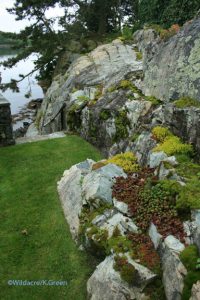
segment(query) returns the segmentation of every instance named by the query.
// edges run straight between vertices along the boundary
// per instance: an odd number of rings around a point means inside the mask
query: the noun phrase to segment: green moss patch
[[[189,97],[184,97],[180,98],[181,99],[175,101],[174,104],[177,108],[183,108],[192,107],[196,107],[200,108],[200,101],[197,100]]]
[[[122,139],[124,139],[128,137],[128,127],[130,127],[130,122],[127,116],[127,114],[126,110],[122,110],[118,112],[115,118],[115,123],[116,131],[115,135],[113,139],[114,142],[118,142]]]
[[[145,100],[148,101],[150,101],[151,102],[153,106],[157,106],[162,104],[162,101],[153,96],[145,96]]]
[[[191,208],[192,209],[200,209],[200,186],[199,182],[200,178],[200,165],[188,159],[188,156],[179,155],[178,158],[179,164],[176,168],[177,174],[185,178],[186,182],[186,186],[182,187],[180,191],[179,195],[177,199],[177,209],[181,211],[189,212]]]
[[[101,111],[99,117],[100,115],[100,119],[105,121],[109,119],[111,116],[111,112],[112,111],[108,110],[105,109]]]
[[[181,190],[178,197],[176,207],[177,205],[177,209],[184,210],[196,209],[200,209],[200,182],[198,178],[194,179],[191,179]]]
[[[123,253],[131,251],[132,245],[131,241],[126,238],[125,236],[120,236],[120,235],[116,237],[114,236],[108,240],[108,247],[107,252],[108,254],[111,252],[111,248],[115,253]]]

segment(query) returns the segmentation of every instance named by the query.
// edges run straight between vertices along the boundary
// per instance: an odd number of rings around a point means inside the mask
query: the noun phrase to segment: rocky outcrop
[[[142,69],[142,65],[141,61],[137,61],[135,52],[131,46],[125,45],[119,40],[115,40],[110,44],[100,46],[87,55],[83,55],[73,62],[64,76],[57,76],[49,89],[43,102],[41,111],[39,115],[40,129],[42,133],[48,133],[65,126],[67,127],[67,112],[70,106],[76,102],[78,97],[81,108],[85,106],[81,98],[88,98],[93,101],[99,88],[104,89],[116,84],[128,74],[133,73],[137,77]],[[73,92],[79,90],[78,94]],[[107,101],[109,104],[113,99]]]
[[[181,300],[183,288],[184,288],[184,277],[186,276],[187,272],[178,255],[184,250],[185,246],[177,239],[174,236],[170,235],[163,241],[163,237],[159,233],[155,225],[152,223],[149,229],[149,234],[156,250],[159,252],[161,259],[162,263],[163,277],[163,282],[165,290],[165,293],[167,300]]]
[[[184,286],[184,278],[187,273],[187,271],[184,266],[181,262],[178,255],[180,252],[180,250],[178,246],[176,250],[170,249],[167,245],[162,258],[163,266],[163,283],[165,288],[165,292],[167,300],[171,300],[173,299],[177,300],[181,300]],[[183,246],[182,251],[184,248]]]
[[[74,166],[69,170],[65,171],[62,178],[58,183],[58,191],[63,209],[66,219],[70,227],[71,234],[74,239],[77,239],[78,235],[79,227],[80,224],[79,219],[79,215],[81,214],[83,203],[82,194],[81,183],[85,175],[86,175],[91,171],[91,167],[94,162],[95,161],[89,160],[81,163]]]
[[[62,130],[69,132],[75,132],[96,146],[107,156],[122,152],[129,149],[135,152],[140,162],[144,165],[147,160],[147,154],[153,147],[154,143],[148,130],[157,123],[170,127],[173,133],[195,146],[196,150],[200,153],[199,120],[199,108],[186,108],[180,109],[169,103],[170,100],[177,99],[182,96],[189,96],[200,101],[200,71],[198,57],[200,49],[200,18],[196,19],[184,25],[180,32],[167,40],[162,40],[154,29],[145,29],[134,33],[134,43],[127,45],[118,39],[109,44],[101,45],[91,52],[73,59],[68,69],[64,75],[57,75],[47,92],[40,111],[38,113],[36,122],[39,127],[40,133],[44,134]],[[163,101],[164,105],[155,107],[156,100],[147,96],[154,96]],[[143,61],[138,59],[138,48],[143,54]],[[135,137],[142,133],[139,138]]]
[[[153,117],[155,122],[162,124],[170,128],[173,133],[194,146],[194,147],[199,155],[200,152],[200,134],[199,130],[200,126],[200,108],[190,107],[182,108],[178,108],[176,107],[172,104],[162,105],[158,110],[153,113]]]
[[[88,281],[87,286],[89,299],[97,300],[100,299],[133,299],[137,300],[148,299],[148,288],[153,285],[152,290],[156,289],[153,282],[157,277],[160,264],[162,268],[162,280],[167,300],[181,300],[184,287],[184,280],[187,275],[187,271],[180,258],[180,254],[185,248],[184,241],[188,244],[196,244],[199,249],[200,231],[200,215],[199,210],[192,210],[192,221],[184,222],[184,230],[180,231],[178,237],[169,233],[165,236],[160,234],[157,223],[152,220],[149,230],[142,248],[135,247],[131,242],[131,237],[138,242],[144,238],[140,226],[141,223],[137,223],[137,216],[133,219],[131,213],[131,206],[114,198],[112,192],[113,186],[118,180],[137,179],[137,173],[133,173],[132,176],[128,176],[121,168],[104,160],[97,163],[91,160],[87,160],[74,166],[69,170],[65,171],[63,176],[58,185],[58,190],[66,219],[69,225],[72,236],[77,243],[81,243],[81,247],[103,260],[98,266]],[[153,167],[152,172],[156,173],[164,162],[173,166],[178,164],[175,156],[168,156],[163,152],[157,152],[156,156],[150,149],[147,158],[146,165]],[[148,253],[150,262],[156,258],[157,268],[152,269],[152,265],[142,258]],[[118,186],[117,188],[125,192],[125,187]],[[194,297],[198,293],[198,289],[194,288]],[[176,220],[173,226],[181,226]],[[141,177],[139,187],[145,179]],[[148,248],[152,240],[152,247],[150,251]],[[141,251],[141,256],[136,253],[134,252]],[[119,269],[125,265],[127,269]],[[132,188],[127,185],[127,189]],[[178,181],[178,178],[172,179]],[[117,261],[121,259],[124,261]],[[148,286],[147,290],[144,289]]]
[[[112,196],[112,187],[114,183],[115,177],[124,176],[122,177],[127,177],[127,176],[123,171],[122,169],[113,164],[108,164],[108,165],[94,171],[85,176],[83,180],[82,189],[82,194],[86,202],[90,204],[92,206],[98,207],[100,203],[104,203],[111,204],[113,203]]]
[[[185,24],[178,34],[166,41],[161,41],[153,30],[144,30],[136,33],[134,36],[135,41],[144,54],[144,73],[145,73],[143,85],[143,92],[149,95],[153,95],[162,100],[167,101],[177,99],[182,96],[189,96],[200,101],[200,67],[199,63],[200,41],[200,17],[194,20]]]
[[[65,216],[70,227],[71,234],[76,241],[79,233],[80,221],[80,216],[82,211],[83,205],[88,205],[92,208],[97,208],[103,204],[107,204],[112,205],[113,202],[112,197],[112,187],[114,183],[115,177],[120,176],[126,177],[127,176],[122,169],[113,164],[109,164],[99,169],[92,171],[92,166],[95,162],[91,160],[87,160],[82,162],[65,171],[62,178],[58,183],[58,190]],[[100,217],[110,225],[110,230],[114,229],[113,221],[111,217],[110,224],[105,215]],[[118,218],[115,223],[120,223],[121,219],[122,218]],[[113,215],[108,214],[108,218]],[[127,226],[129,225],[127,222]]]

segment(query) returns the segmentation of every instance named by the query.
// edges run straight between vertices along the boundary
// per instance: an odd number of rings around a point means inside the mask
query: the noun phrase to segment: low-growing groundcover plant
[[[94,268],[93,262],[84,252],[80,252],[73,241],[64,217],[56,189],[57,181],[61,178],[63,171],[69,168],[73,165],[90,157],[96,161],[102,158],[96,149],[77,136],[69,136],[65,138],[20,145],[0,149],[0,202],[1,206],[0,215],[1,226],[0,231],[1,240],[0,263],[0,297],[2,300],[7,299],[18,299],[22,300],[33,299],[70,299],[85,300],[87,296],[86,293],[86,283]],[[7,282],[12,279],[27,280],[43,280],[68,281],[67,286],[9,286]]]
[[[180,258],[182,262],[186,268],[188,273],[187,274],[184,280],[184,287],[183,291],[182,300],[186,300],[190,299],[191,295],[191,291],[193,284],[195,284],[199,279],[200,281],[200,270],[198,267],[198,261],[200,261],[198,250],[197,246],[193,245],[189,245],[191,246],[186,247],[180,255]]]
[[[200,108],[200,102],[197,100],[190,97],[183,97],[181,98],[177,99],[179,100],[174,101],[174,105],[178,108],[183,109],[183,108],[194,107]]]
[[[177,154],[185,154],[192,155],[193,151],[193,149],[192,145],[183,143],[179,137],[175,136],[166,128],[161,126],[157,126],[152,130],[152,134],[156,141],[160,143],[152,150],[155,152],[163,151],[169,156]]]
[[[122,168],[123,168],[124,171],[128,173],[131,173],[139,171],[140,168],[138,162],[137,164],[137,159],[135,155],[131,152],[128,152],[124,153],[118,154],[110,158],[105,162],[108,163],[112,163],[117,165]]]
[[[179,184],[173,181],[168,180],[160,181],[155,177],[152,169],[147,168],[140,171],[135,177],[129,176],[126,178],[120,177],[116,178],[116,182],[113,188],[113,196],[119,201],[126,202],[129,206],[129,210],[137,225],[145,233],[149,227],[152,221],[157,226],[160,233],[165,237],[170,234],[174,235],[178,238],[183,241],[184,237],[184,233],[183,226],[176,209],[176,197],[179,192]]]
[[[126,257],[127,256],[120,256],[118,255],[114,257],[115,261],[114,268],[116,271],[120,272],[121,278],[127,282],[127,283],[136,285],[137,283],[138,275],[137,277],[138,272],[133,265],[129,263]]]

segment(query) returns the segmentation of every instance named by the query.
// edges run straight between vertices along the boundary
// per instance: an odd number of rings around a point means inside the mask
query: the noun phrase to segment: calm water
[[[20,112],[20,109],[24,107],[31,99],[43,98],[43,93],[41,88],[37,83],[35,77],[37,73],[34,73],[33,75],[28,78],[24,79],[19,85],[20,93],[12,92],[10,89],[4,92],[0,91],[0,92],[11,104],[11,110],[12,114],[16,114]],[[2,78],[2,83],[4,83],[9,82],[11,78],[15,79],[19,79],[19,74],[26,74],[30,72],[34,67],[34,61],[37,56],[35,55],[31,55],[28,59],[19,62],[16,66],[11,69],[5,69],[1,66],[0,65],[0,70]],[[0,60],[1,62],[13,57],[13,56],[17,54],[6,49],[1,50],[0,48]],[[24,96],[29,90],[31,85],[32,97],[28,99]]]

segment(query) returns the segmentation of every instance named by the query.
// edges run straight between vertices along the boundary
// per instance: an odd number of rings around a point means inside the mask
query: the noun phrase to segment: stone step
[[[21,144],[34,142],[39,141],[50,139],[62,138],[66,136],[66,134],[65,133],[61,131],[62,132],[56,132],[51,134],[45,135],[36,135],[32,137],[25,137],[17,138],[16,140],[16,144]]]

